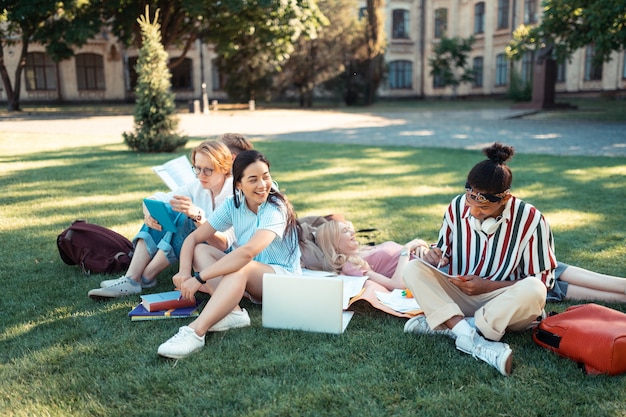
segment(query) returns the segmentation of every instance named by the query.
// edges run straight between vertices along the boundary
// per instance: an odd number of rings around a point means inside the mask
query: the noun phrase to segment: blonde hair
[[[220,136],[218,140],[223,143],[229,148],[230,152],[236,155],[244,151],[253,149],[253,145],[251,143],[244,135],[236,133],[225,133]]]
[[[368,263],[358,255],[339,253],[338,246],[340,237],[343,232],[341,221],[332,220],[320,225],[315,232],[315,242],[322,252],[324,256],[325,269],[340,273],[344,265],[349,262],[360,267],[369,268]],[[343,223],[350,224],[348,221]]]
[[[232,167],[233,159],[231,152],[225,144],[221,142],[212,140],[208,140],[200,143],[199,145],[192,149],[191,156],[192,163],[195,167],[195,158],[198,153],[200,153],[210,157],[214,165],[214,169],[215,171],[223,174],[228,177],[232,175],[231,171]]]

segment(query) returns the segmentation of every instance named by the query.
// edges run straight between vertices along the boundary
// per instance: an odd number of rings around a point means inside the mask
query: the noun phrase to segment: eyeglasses
[[[466,194],[473,200],[479,203],[484,203],[489,202],[493,203],[500,202],[504,197],[510,193],[508,189],[501,193],[496,194],[482,193],[477,192],[473,190],[468,182],[466,182],[465,187]]]
[[[214,171],[214,169],[208,168],[202,168],[193,166],[192,169],[196,176],[198,176],[202,173],[204,176],[208,176],[207,177],[212,175]]]
[[[341,229],[341,233],[344,234],[351,234],[355,233],[353,224],[350,222],[346,222],[344,227]]]

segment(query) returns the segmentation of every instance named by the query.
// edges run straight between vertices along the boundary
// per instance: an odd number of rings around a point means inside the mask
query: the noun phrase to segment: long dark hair
[[[242,202],[238,196],[236,184],[242,180],[245,169],[250,165],[258,161],[265,163],[270,169],[270,163],[263,154],[255,150],[248,150],[238,154],[233,164],[233,191],[235,207],[239,208]],[[296,241],[300,241],[300,228],[294,208],[285,195],[279,191],[273,184],[266,202],[279,207],[284,206],[287,212],[287,218],[284,236],[287,236],[295,231],[296,235]]]
[[[511,159],[515,152],[513,147],[504,145],[496,142],[492,145],[483,149],[483,153],[487,156],[487,159],[475,165],[468,174],[467,181],[471,187],[487,193],[498,194],[510,189],[512,183],[513,175],[511,170],[505,163]]]

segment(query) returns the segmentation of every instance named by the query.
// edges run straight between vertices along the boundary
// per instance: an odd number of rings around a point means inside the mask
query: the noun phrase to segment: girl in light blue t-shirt
[[[250,319],[246,310],[239,307],[240,300],[245,294],[254,300],[262,301],[262,282],[264,273],[301,274],[298,223],[292,206],[285,196],[275,186],[271,176],[269,161],[258,151],[250,150],[239,154],[233,164],[233,195],[215,210],[204,224],[186,238],[181,250],[179,271],[173,278],[175,286],[180,289],[183,297],[192,299],[198,290],[212,295],[199,317],[187,326],[181,327],[178,333],[158,348],[158,354],[165,357],[179,359],[198,351],[204,346],[206,331],[219,331],[248,326]],[[237,246],[231,252],[225,253],[203,243],[219,231],[227,230],[232,227],[235,233]],[[196,272],[192,276],[192,267]]]

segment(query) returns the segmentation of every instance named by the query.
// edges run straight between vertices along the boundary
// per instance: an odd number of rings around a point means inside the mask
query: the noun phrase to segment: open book
[[[154,166],[152,168],[153,170],[169,188],[173,191],[186,184],[193,181],[198,181],[192,170],[192,167],[187,157],[183,155],[167,162],[162,165]]]
[[[353,304],[358,301],[366,301],[373,307],[386,313],[397,317],[410,318],[422,313],[421,309],[414,298],[408,298],[402,295],[402,290],[395,290],[391,291],[376,282],[369,280],[367,276],[350,276],[339,274],[332,272],[303,269],[303,276],[336,277],[343,280],[343,309],[346,310]]]

